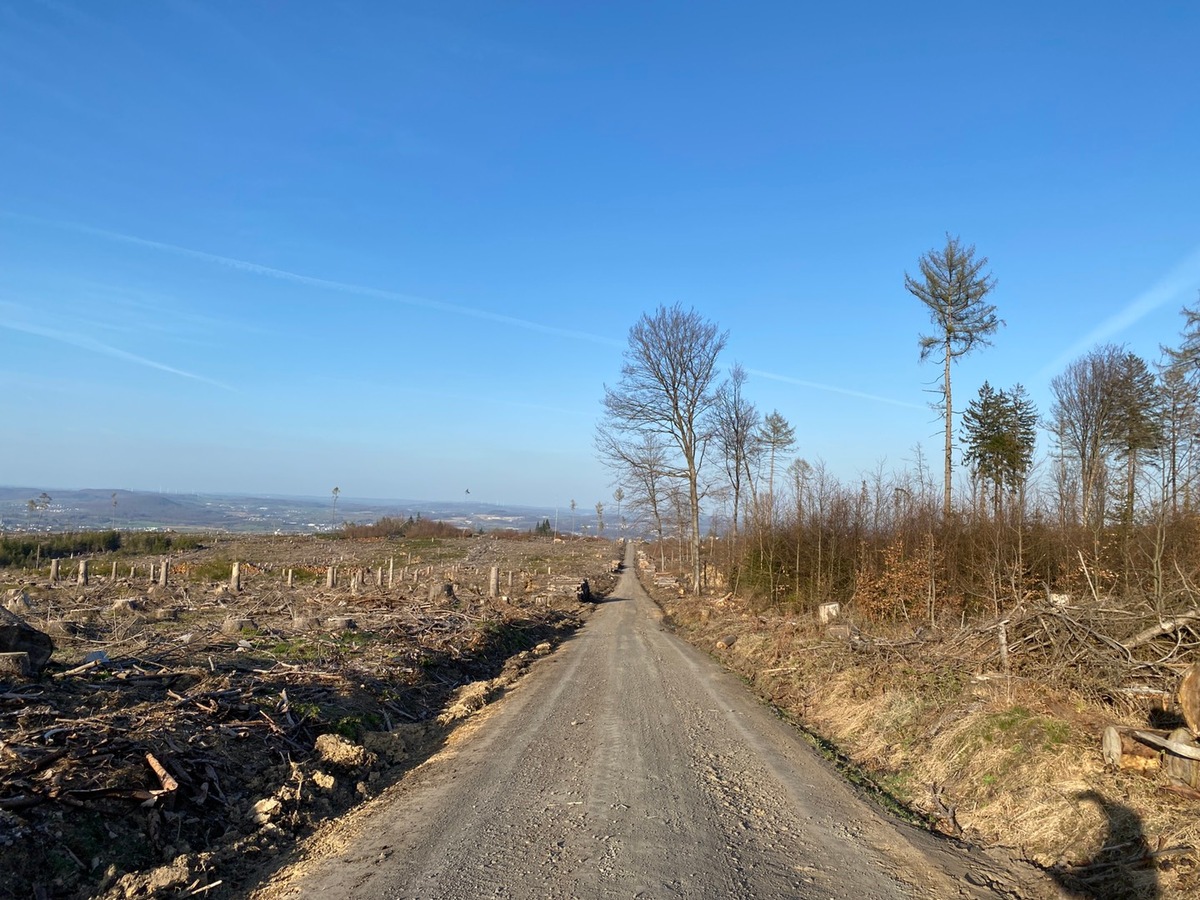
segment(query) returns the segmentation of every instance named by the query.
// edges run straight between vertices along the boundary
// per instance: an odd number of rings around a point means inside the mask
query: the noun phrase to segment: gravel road
[[[793,730],[715,663],[663,629],[657,608],[637,582],[631,548],[617,589],[575,638],[535,666],[510,694],[459,732],[448,746],[352,819],[309,858],[277,876],[261,897],[435,898],[461,900],[484,898],[862,898],[1055,897],[1058,893],[1032,869],[945,841],[889,818],[850,789]]]

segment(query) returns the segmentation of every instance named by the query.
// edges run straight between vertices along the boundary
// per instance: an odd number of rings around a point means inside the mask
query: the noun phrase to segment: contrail
[[[560,337],[608,346],[621,347],[623,343],[614,339],[589,333],[562,328],[486,310],[359,285],[306,275],[234,258],[76,223],[46,220],[5,212],[5,216],[87,234],[110,240],[184,256],[220,265],[251,274],[321,289],[424,308],[456,315],[490,321]]]
[[[1108,319],[1070,347],[1042,370],[1039,376],[1045,379],[1055,376],[1070,362],[1096,345],[1126,329],[1155,310],[1172,301],[1178,301],[1187,289],[1200,287],[1200,247],[1194,252],[1171,270],[1161,279],[1135,298],[1128,306]]]
[[[232,387],[210,378],[180,369],[131,353],[98,341],[88,336],[61,331],[28,324],[16,324],[9,322],[0,322],[0,328],[38,336],[93,352],[215,386],[225,390],[234,391]]]
[[[876,395],[776,374],[754,369],[748,369],[748,374],[755,376],[814,389],[901,407],[925,410],[926,406]]]

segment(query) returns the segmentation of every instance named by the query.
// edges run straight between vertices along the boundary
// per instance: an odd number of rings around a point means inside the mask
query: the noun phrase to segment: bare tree
[[[721,454],[725,476],[730,488],[732,509],[731,524],[735,549],[739,530],[739,511],[744,499],[744,492],[749,488],[750,474],[759,451],[759,446],[755,439],[760,423],[757,408],[745,398],[742,389],[747,379],[746,371],[736,362],[730,370],[729,378],[718,392],[714,415],[714,427],[718,449]]]
[[[627,496],[629,500],[628,506],[633,510],[638,520],[648,520],[651,529],[657,537],[660,550],[660,566],[665,566],[663,505],[668,475],[668,455],[661,436],[652,432],[643,433],[637,441],[626,442],[619,435],[599,430],[596,437],[596,446],[602,462],[617,473],[623,498]]]
[[[1117,398],[1114,386],[1119,379],[1124,351],[1116,345],[1109,344],[1096,348],[1068,365],[1065,371],[1052,379],[1051,390],[1054,400],[1051,410],[1052,424],[1060,445],[1060,459],[1063,466],[1074,465],[1080,505],[1078,517],[1098,534],[1103,527],[1106,495],[1109,475],[1109,441]]]
[[[1200,303],[1193,307],[1184,307],[1181,311],[1185,321],[1179,348],[1162,347],[1165,365],[1161,366],[1159,382],[1163,403],[1164,455],[1164,476],[1169,505],[1173,515],[1179,515],[1179,497],[1190,495],[1190,483],[1195,474],[1197,439],[1200,434],[1200,328]]]
[[[673,454],[671,474],[687,481],[693,580],[693,591],[698,594],[701,586],[700,534],[700,474],[710,436],[710,415],[716,404],[717,360],[728,336],[693,310],[684,310],[678,304],[659,308],[653,315],[645,314],[630,330],[619,382],[615,388],[605,387],[605,418],[599,428],[620,440],[637,443],[647,434],[659,435]]]
[[[1173,517],[1180,513],[1180,497],[1189,495],[1195,469],[1200,433],[1200,393],[1181,367],[1169,364],[1160,368],[1159,383],[1163,436],[1160,458],[1163,480],[1164,502]]]
[[[945,426],[943,515],[948,517],[952,509],[953,431],[953,409],[951,385],[951,369],[953,361],[979,346],[991,345],[990,337],[1003,323],[995,314],[995,306],[985,301],[996,285],[994,277],[983,271],[989,260],[985,257],[976,260],[974,245],[963,248],[959,238],[947,235],[947,244],[941,251],[932,248],[919,261],[920,279],[905,273],[905,289],[927,306],[935,331],[929,335],[921,335],[919,343],[921,360],[940,352],[943,369],[941,391],[944,399],[941,405]]]
[[[617,525],[619,532],[623,533],[624,528],[621,513],[621,505],[626,493],[619,484],[614,490],[613,497],[617,504]]]

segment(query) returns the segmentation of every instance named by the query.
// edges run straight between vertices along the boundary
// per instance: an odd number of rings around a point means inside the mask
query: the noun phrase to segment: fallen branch
[[[171,776],[153,754],[148,751],[145,756],[147,762],[155,773],[159,780],[163,791],[168,793],[177,790],[178,784],[175,778]]]
[[[1200,621],[1200,610],[1195,610],[1162,621],[1157,625],[1146,629],[1124,642],[1122,646],[1126,651],[1130,651],[1147,643],[1157,638],[1171,633],[1192,622]]]
[[[60,680],[66,677],[82,673],[101,666],[108,662],[107,658],[95,659],[60,673],[55,673],[52,677],[56,680]]]

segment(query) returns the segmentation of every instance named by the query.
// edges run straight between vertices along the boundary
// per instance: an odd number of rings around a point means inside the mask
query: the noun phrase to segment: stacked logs
[[[1195,740],[1200,734],[1200,662],[1191,665],[1182,676],[1177,693],[1179,706],[1187,726],[1170,731],[1115,725],[1107,726],[1102,737],[1102,755],[1106,764],[1113,769],[1146,773],[1160,767],[1169,780],[1171,790],[1200,800],[1200,744]]]

